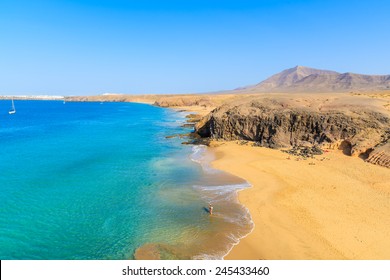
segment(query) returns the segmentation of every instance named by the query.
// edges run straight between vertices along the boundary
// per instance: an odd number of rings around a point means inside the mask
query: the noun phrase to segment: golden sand
[[[204,116],[211,112],[210,111],[214,109],[214,107],[195,106],[178,106],[174,107],[169,107],[177,111],[182,111],[190,113],[194,113],[198,115],[203,116]]]
[[[239,199],[249,210],[255,225],[253,232],[239,242],[224,259],[390,259],[390,169],[369,164],[360,159],[342,155],[339,151],[331,151],[313,159],[297,161],[294,156],[287,160],[288,154],[265,148],[238,145],[233,142],[217,142],[214,148],[217,158],[213,163],[214,167],[226,171],[243,178],[252,184],[252,188],[239,192]]]

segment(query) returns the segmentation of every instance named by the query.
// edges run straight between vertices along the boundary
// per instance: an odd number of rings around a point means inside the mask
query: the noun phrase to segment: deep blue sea
[[[51,101],[15,101],[16,114],[8,115],[11,101],[1,100],[0,105],[0,259],[125,259],[144,258],[177,259],[221,259],[240,238],[251,230],[252,224],[247,210],[237,202],[235,191],[248,186],[239,178],[208,168],[213,155],[208,153],[205,147],[180,144],[186,139],[165,137],[173,134],[190,132],[190,128],[181,128],[185,114],[171,110],[143,104],[129,103],[71,102]],[[213,202],[215,215],[211,216],[205,210],[209,202]]]

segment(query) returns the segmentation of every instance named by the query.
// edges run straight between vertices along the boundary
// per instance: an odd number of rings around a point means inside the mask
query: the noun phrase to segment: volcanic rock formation
[[[340,149],[347,155],[366,157],[369,161],[384,165],[388,164],[388,153],[382,148],[377,150],[376,147],[382,145],[390,139],[390,120],[388,116],[378,111],[367,109],[357,106],[350,105],[337,110],[333,107],[318,106],[326,101],[315,101],[309,106],[297,106],[293,101],[281,98],[269,98],[249,99],[239,103],[226,104],[214,110],[196,125],[196,132],[202,137],[209,137],[214,139],[235,140],[246,140],[255,141],[259,145],[272,148],[288,147],[302,145],[321,145],[322,147]],[[369,154],[373,150],[377,156]]]

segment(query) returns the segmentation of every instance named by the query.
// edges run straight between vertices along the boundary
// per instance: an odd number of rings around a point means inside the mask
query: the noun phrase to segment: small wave
[[[210,153],[208,153],[207,148],[206,146],[202,145],[196,145],[192,147],[192,154],[190,155],[190,159],[194,162],[200,164],[204,172],[208,174],[216,174],[221,172],[211,167],[211,163],[214,159],[214,156]]]
[[[195,256],[192,258],[195,260],[223,260],[223,256],[216,254],[200,254]]]
[[[241,236],[236,240],[238,241],[232,244],[232,245],[225,255],[223,255],[222,259],[223,259],[228,255],[229,255],[231,251],[232,251],[235,246],[239,244],[240,240],[246,237],[254,231],[255,227],[255,225],[253,221],[249,212],[248,210],[248,214],[250,218],[251,222],[250,221],[251,225],[251,230],[246,234]]]
[[[204,191],[207,191],[216,192],[220,194],[224,194],[234,192],[250,187],[250,184],[246,182],[244,183],[236,184],[216,185],[210,185],[206,186],[202,185],[194,185],[194,188]]]
[[[226,235],[225,234],[226,241],[226,245],[224,249],[217,252],[205,253],[198,254],[192,257],[192,259],[197,260],[223,260],[225,256],[229,254],[233,247],[238,244],[240,240],[248,235],[251,231],[249,233],[245,235],[230,233]]]
[[[201,197],[205,200],[211,201],[214,203],[232,201],[236,202],[237,200],[237,192],[246,188],[250,187],[250,183],[244,182],[246,183],[235,184],[231,184],[211,186],[198,185],[194,185],[193,188],[201,193]]]
[[[206,151],[206,146],[202,145],[196,145],[192,147],[192,154],[190,156],[191,160],[195,161],[193,162],[201,163],[201,160],[204,159],[204,155]]]

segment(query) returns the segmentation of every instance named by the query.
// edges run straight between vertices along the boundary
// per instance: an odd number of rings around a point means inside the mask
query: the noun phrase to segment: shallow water
[[[212,169],[208,163],[213,157],[202,147],[181,145],[182,139],[166,139],[165,136],[189,131],[179,125],[184,122],[183,115],[171,110],[141,104],[127,103],[65,103],[54,101],[15,101],[17,114],[8,115],[9,101],[0,101],[0,259],[132,259],[137,250],[137,257],[143,258],[152,253],[154,258],[169,259],[221,258],[240,237],[250,231],[252,226],[249,214],[236,200],[235,191],[248,185],[240,179]],[[204,210],[210,201],[213,203],[215,214],[211,216]]]

